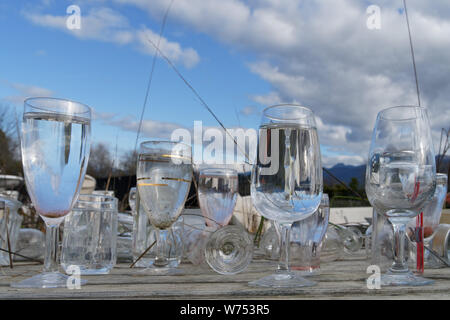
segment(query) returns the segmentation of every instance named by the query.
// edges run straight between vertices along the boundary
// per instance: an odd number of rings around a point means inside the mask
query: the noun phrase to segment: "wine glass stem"
[[[168,263],[168,258],[166,254],[166,248],[168,237],[168,229],[163,229],[165,230],[158,230],[157,235],[157,248],[155,260],[154,265],[158,267],[162,267],[167,265]]]
[[[280,234],[280,258],[277,270],[278,273],[288,273],[289,271],[289,263],[290,233],[292,224],[290,223],[282,223],[284,224],[279,224]]]
[[[58,272],[59,266],[58,268],[58,264],[59,240],[59,225],[46,225],[46,236],[45,251],[44,272]]]
[[[394,253],[394,260],[393,264],[390,269],[391,272],[400,273],[405,273],[409,271],[407,265],[405,261],[405,249],[406,231],[406,227],[408,220],[403,219],[401,218],[397,219],[389,219],[392,223],[394,234],[394,245],[393,249]]]

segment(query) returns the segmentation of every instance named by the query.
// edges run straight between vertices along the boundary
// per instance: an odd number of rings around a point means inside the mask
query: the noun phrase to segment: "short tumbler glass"
[[[116,262],[117,225],[118,207],[118,202],[117,198],[105,195],[85,194],[80,196],[71,213],[65,217],[64,232],[61,257],[61,264],[65,271],[73,270],[71,266],[79,266],[81,274],[85,275],[96,274],[108,274],[114,266]]]

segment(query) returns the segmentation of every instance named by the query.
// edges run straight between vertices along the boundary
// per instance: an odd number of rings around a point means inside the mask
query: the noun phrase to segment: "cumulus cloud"
[[[32,97],[52,97],[55,93],[49,89],[27,84],[17,83],[6,81],[1,81],[5,86],[9,87],[15,91],[15,94],[7,96],[3,98],[6,101],[11,103],[15,105],[23,105],[25,99]]]
[[[26,18],[33,23],[40,26],[58,29],[68,33],[82,40],[96,40],[124,45],[128,44],[138,48],[144,53],[154,55],[154,49],[148,40],[151,39],[154,43],[158,43],[159,35],[147,28],[133,28],[130,24],[128,18],[113,9],[106,7],[95,7],[88,10],[87,13],[82,12],[81,19],[81,29],[68,29],[66,25],[67,16],[57,16],[49,14],[44,14],[40,12],[34,12],[24,11],[23,13]],[[170,41],[166,37],[161,37],[159,49],[174,62],[182,64],[187,68],[191,68],[198,64],[200,60],[198,53],[192,48],[183,48],[179,43]]]
[[[255,102],[266,105],[282,102],[296,102],[312,108],[317,116],[321,142],[331,151],[329,163],[347,160],[355,163],[359,161],[364,162],[369,148],[371,133],[378,112],[385,107],[406,104],[417,104],[407,29],[401,1],[375,0],[370,2],[354,0],[331,1],[327,0],[265,0],[255,1],[233,0],[177,0],[171,8],[171,18],[198,32],[204,33],[232,47],[253,53],[256,59],[248,64],[249,70],[268,82],[272,87],[268,93],[249,93]],[[435,0],[432,4],[419,0],[409,0],[408,4],[420,84],[422,104],[429,108],[435,141],[437,146],[440,129],[450,124],[450,108],[446,105],[450,98],[450,54],[450,6],[447,0]],[[169,5],[170,0],[115,0],[116,3],[133,5],[143,9],[156,19],[162,15]],[[366,23],[368,18],[366,10],[370,3],[381,7],[381,30],[369,30]],[[352,153],[344,157],[332,156],[340,152]]]
[[[170,140],[172,132],[177,129],[184,127],[180,125],[175,123],[170,122],[166,122],[151,120],[143,120],[141,130],[141,138],[157,138]],[[135,118],[131,116],[120,117],[114,114],[101,114],[101,119],[105,124],[117,127],[123,130],[131,132],[137,133],[139,126],[139,121]]]

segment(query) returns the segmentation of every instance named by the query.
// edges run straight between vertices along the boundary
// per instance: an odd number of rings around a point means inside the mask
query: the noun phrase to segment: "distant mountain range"
[[[366,165],[355,166],[351,165],[346,165],[342,163],[339,163],[331,168],[325,168],[333,175],[337,178],[344,182],[348,185],[352,178],[358,178],[359,185],[363,185],[365,180],[365,173]],[[323,174],[324,185],[332,185],[340,183],[330,175],[325,172]]]
[[[348,185],[353,177],[357,178],[360,186],[364,185],[365,179],[365,175],[366,165],[354,166],[350,165],[346,165],[342,163],[339,163],[331,168],[326,168],[332,174],[344,182]],[[329,185],[333,185],[339,183],[335,179],[325,172],[323,176],[324,184]],[[448,167],[450,163],[450,156],[446,156],[443,160],[441,167],[442,168]]]

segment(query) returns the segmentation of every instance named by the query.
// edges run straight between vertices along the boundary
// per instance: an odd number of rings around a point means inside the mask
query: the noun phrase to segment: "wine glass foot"
[[[230,275],[240,273],[246,269],[250,263],[253,257],[253,242],[249,235],[243,228],[236,226],[226,226],[219,229],[212,234],[206,245],[204,253],[206,261],[211,268],[219,274]]]
[[[421,286],[433,284],[434,282],[433,280],[424,278],[420,276],[415,275],[410,271],[403,273],[397,273],[389,271],[386,273],[381,275],[381,279],[380,283],[381,287],[386,286]]]
[[[308,277],[319,276],[321,272],[320,271],[320,267],[311,267],[303,268],[297,267],[299,268],[291,267],[291,271],[302,277]]]
[[[16,288],[69,288],[73,287],[77,285],[85,285],[88,281],[81,279],[77,280],[72,277],[63,274],[58,272],[46,272],[39,274],[32,277],[19,282],[14,282],[10,284],[11,287]]]
[[[150,275],[157,275],[161,276],[168,275],[172,276],[173,275],[183,275],[184,273],[183,271],[178,268],[168,267],[156,267],[152,265],[138,272],[141,274]]]
[[[315,286],[317,283],[303,278],[298,272],[291,272],[285,273],[276,273],[248,283],[251,286],[263,287],[278,288],[294,288]]]

